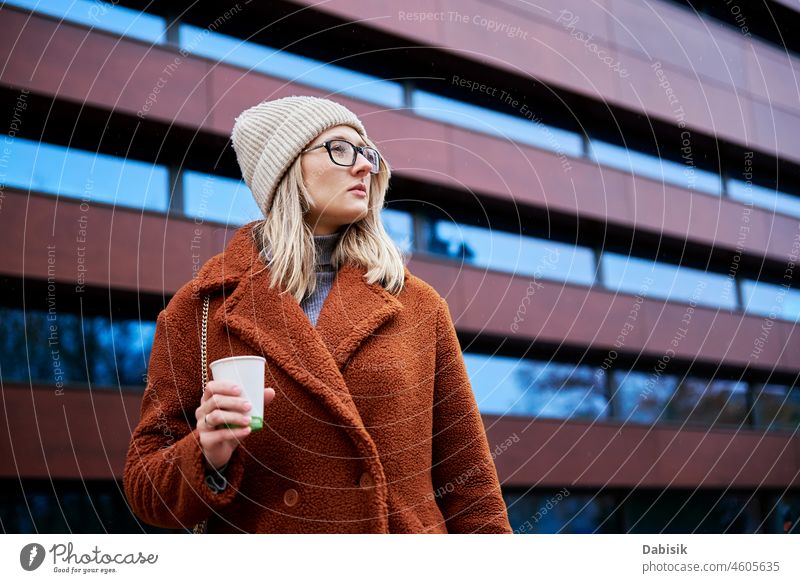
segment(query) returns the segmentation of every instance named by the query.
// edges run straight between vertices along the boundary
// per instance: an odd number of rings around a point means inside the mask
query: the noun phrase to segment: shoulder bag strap
[[[202,372],[201,377],[202,379],[201,394],[205,389],[208,377],[207,370],[207,327],[209,304],[210,298],[207,294],[204,298],[203,309],[202,329],[201,336],[201,362]],[[206,532],[206,520],[205,520],[194,526],[193,531],[194,534],[202,534]]]

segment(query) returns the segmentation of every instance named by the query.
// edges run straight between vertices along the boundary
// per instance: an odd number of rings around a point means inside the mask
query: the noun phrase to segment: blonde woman
[[[511,533],[496,471],[446,301],[431,286],[408,272],[403,255],[385,231],[380,218],[391,170],[355,113],[335,101],[307,96],[293,96],[257,104],[236,117],[231,140],[244,178],[265,217],[237,230],[224,252],[206,261],[195,279],[182,287],[158,316],[140,422],[132,437],[124,471],[124,488],[132,509],[146,523],[168,528],[190,527],[205,520],[207,532],[290,533]],[[207,361],[238,355],[257,355],[266,358],[263,430],[227,429],[224,424],[247,426],[251,412],[238,386],[213,380],[202,386],[200,330],[204,297],[208,297]]]

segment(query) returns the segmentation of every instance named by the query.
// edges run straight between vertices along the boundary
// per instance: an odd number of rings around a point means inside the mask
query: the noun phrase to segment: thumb
[[[264,391],[264,402],[265,406],[271,402],[274,398],[276,394],[274,389],[270,387],[271,388],[265,388]]]

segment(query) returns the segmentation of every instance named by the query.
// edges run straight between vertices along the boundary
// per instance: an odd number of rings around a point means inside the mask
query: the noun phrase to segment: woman
[[[181,288],[158,316],[140,422],[133,433],[124,471],[124,488],[132,509],[145,522],[167,528],[189,527],[207,519],[207,532],[323,533],[511,533],[506,507],[446,301],[432,287],[409,272],[401,254],[383,228],[380,216],[391,172],[355,114],[336,102],[314,97],[294,96],[260,103],[237,116],[231,139],[243,175],[265,217],[237,230],[224,252],[206,261],[194,280]],[[266,358],[264,429],[250,434],[249,428],[226,429],[222,424],[247,425],[249,412],[237,386],[213,380],[202,387],[200,330],[204,297],[208,297],[207,362],[234,355],[259,355]]]

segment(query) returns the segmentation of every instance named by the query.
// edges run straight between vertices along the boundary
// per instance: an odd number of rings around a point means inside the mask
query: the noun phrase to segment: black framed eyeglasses
[[[357,146],[346,140],[338,139],[332,139],[313,147],[306,149],[301,153],[305,153],[322,147],[326,148],[330,158],[333,163],[341,166],[349,167],[354,165],[359,153],[365,157],[371,164],[370,174],[377,174],[380,169],[380,154],[376,149],[366,146]]]

